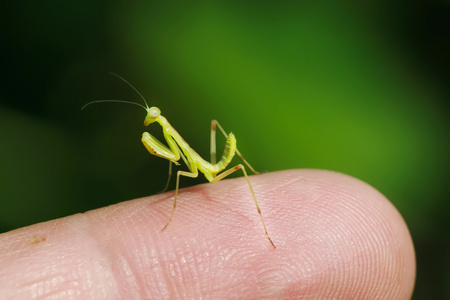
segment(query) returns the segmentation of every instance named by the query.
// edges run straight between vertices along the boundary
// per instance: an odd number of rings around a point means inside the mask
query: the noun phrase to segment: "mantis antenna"
[[[145,103],[145,107],[141,104],[134,102],[122,100],[108,100],[110,99],[104,100],[97,100],[86,103],[81,109],[82,110],[88,106],[95,103],[115,102],[116,103],[126,103],[136,105],[141,107],[148,111],[149,107],[145,99],[141,93],[130,83],[125,79],[116,73],[111,72],[108,74],[115,76],[123,81],[135,91]]]

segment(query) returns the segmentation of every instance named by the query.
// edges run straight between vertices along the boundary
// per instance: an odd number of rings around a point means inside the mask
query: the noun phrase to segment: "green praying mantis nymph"
[[[145,109],[147,113],[144,122],[145,126],[157,122],[162,128],[165,139],[169,147],[166,146],[160,141],[147,132],[144,132],[141,139],[144,145],[149,152],[154,155],[169,160],[169,177],[166,185],[163,191],[167,190],[172,173],[172,164],[179,165],[180,156],[190,171],[177,171],[176,187],[172,212],[167,223],[162,230],[165,230],[170,223],[173,217],[177,203],[180,176],[195,178],[198,177],[198,171],[202,172],[209,182],[217,182],[238,170],[242,170],[251,192],[266,235],[273,247],[276,248],[267,231],[258,202],[246,171],[245,165],[239,164],[226,170],[225,169],[236,154],[254,174],[258,174],[244,158],[238,150],[236,146],[236,139],[233,133],[227,134],[216,120],[212,120],[211,125],[211,142],[210,146],[211,162],[206,161],[194,150],[189,145],[161,113],[158,107],[149,107],[145,99],[140,92],[127,81],[117,74],[111,73],[129,85],[141,98],[144,102],[145,106],[138,103],[121,100],[100,100],[89,102],[82,107],[82,111],[87,106],[94,103],[113,102],[134,104]],[[226,138],[225,148],[221,159],[216,163],[216,126]]]

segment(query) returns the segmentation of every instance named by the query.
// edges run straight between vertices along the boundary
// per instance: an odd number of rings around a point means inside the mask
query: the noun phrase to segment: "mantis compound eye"
[[[148,112],[149,117],[152,118],[157,118],[161,113],[160,109],[156,107],[151,107]]]

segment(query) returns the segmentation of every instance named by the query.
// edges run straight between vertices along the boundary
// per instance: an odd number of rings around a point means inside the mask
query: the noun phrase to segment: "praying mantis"
[[[180,157],[184,162],[190,171],[177,170],[176,186],[172,211],[167,223],[161,231],[165,230],[172,220],[176,207],[179,188],[180,176],[194,178],[198,177],[200,171],[209,182],[218,182],[238,170],[242,170],[252,195],[263,226],[264,232],[272,246],[276,247],[269,235],[255,194],[247,173],[246,169],[242,163],[225,170],[236,153],[242,161],[254,174],[258,174],[248,162],[244,158],[237,148],[235,135],[232,133],[227,134],[220,124],[215,120],[211,120],[210,147],[211,161],[209,162],[204,159],[193,149],[189,145],[161,113],[161,110],[156,106],[149,107],[146,100],[138,90],[126,80],[115,73],[110,73],[129,85],[140,97],[144,101],[145,106],[139,103],[121,100],[99,100],[90,102],[81,107],[82,111],[86,106],[96,103],[110,102],[127,103],[139,106],[146,110],[147,114],[144,120],[144,127],[156,122],[161,126],[168,147],[149,133],[144,131],[141,141],[150,154],[163,158],[169,161],[169,175],[168,180],[163,192],[168,189],[172,172],[172,164],[179,165]],[[216,129],[217,127],[226,138],[225,148],[221,158],[217,163],[216,158]]]

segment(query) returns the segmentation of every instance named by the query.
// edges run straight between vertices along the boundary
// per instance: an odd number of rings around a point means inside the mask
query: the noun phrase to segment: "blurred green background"
[[[1,70],[0,93],[0,232],[43,221],[60,217],[155,193],[163,188],[167,174],[168,161],[150,156],[140,142],[142,131],[147,130],[159,137],[160,127],[143,128],[144,110],[132,105],[98,104],[79,111],[86,102],[101,99],[122,99],[140,102],[139,97],[125,84],[107,72],[115,72],[126,78],[146,97],[150,105],[158,106],[186,140],[203,156],[209,157],[209,129],[211,119],[218,119],[226,130],[236,133],[239,148],[255,169],[271,171],[294,168],[320,168],[343,172],[364,180],[384,193],[402,213],[411,231],[417,252],[418,272],[414,299],[450,299],[449,176],[449,125],[450,9],[447,1],[377,1],[366,3],[310,1],[230,1],[226,3],[192,4],[157,1],[142,3],[111,1],[106,5],[96,1],[77,0],[60,2],[48,1],[4,2],[0,9],[1,37],[0,54]],[[184,179],[184,186],[207,181]]]

